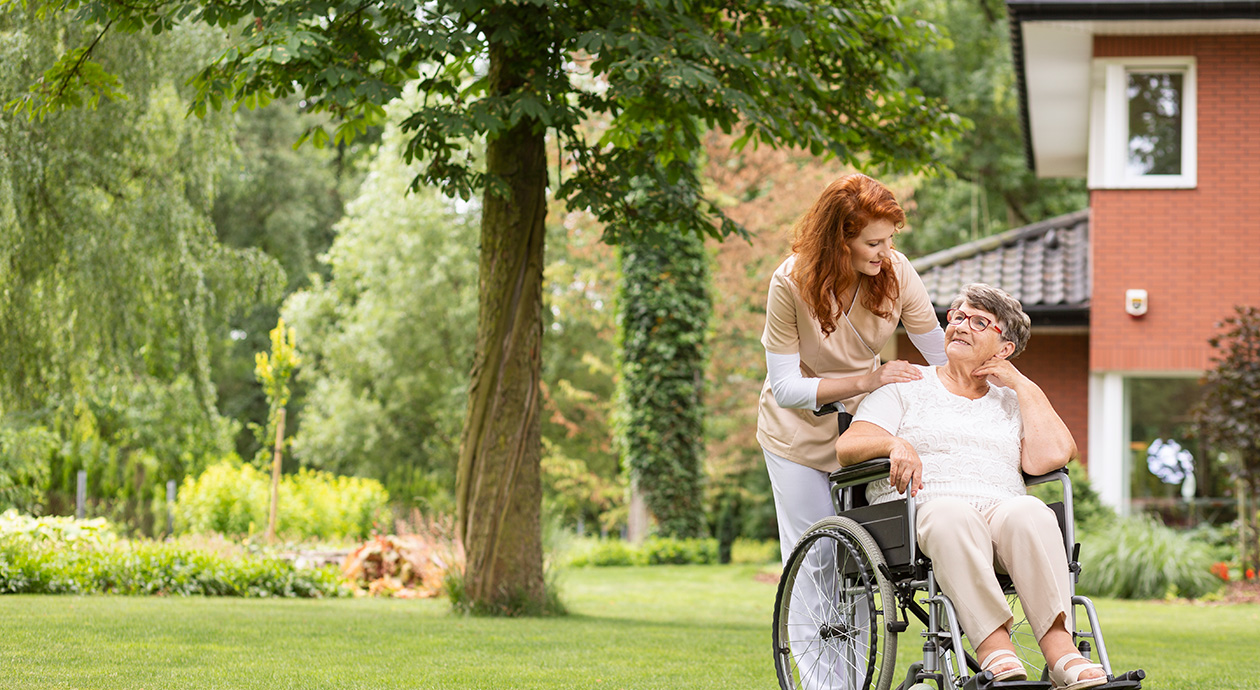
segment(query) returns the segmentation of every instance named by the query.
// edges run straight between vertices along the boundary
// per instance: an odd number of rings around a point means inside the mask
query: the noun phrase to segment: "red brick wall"
[[[1034,333],[1025,351],[1013,362],[1019,370],[1040,386],[1072,433],[1083,463],[1087,463],[1088,431],[1088,393],[1090,338],[1088,334],[1063,335]],[[898,357],[918,364],[927,364],[904,334],[899,334],[897,344]]]
[[[1190,190],[1096,190],[1091,193],[1092,293],[1090,370],[1201,370],[1209,367],[1211,352],[1206,340],[1216,332],[1215,323],[1232,312],[1235,304],[1260,304],[1260,37],[1253,35],[1166,37],[1095,37],[1095,57],[1113,57],[1193,55],[1197,58],[1198,153],[1197,188]],[[1149,313],[1138,320],[1124,312],[1125,289],[1145,288],[1149,295]]]

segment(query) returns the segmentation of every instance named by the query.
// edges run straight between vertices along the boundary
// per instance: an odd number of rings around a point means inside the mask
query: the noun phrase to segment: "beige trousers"
[[[1041,639],[1060,615],[1066,615],[1070,607],[1069,573],[1062,535],[1055,514],[1040,500],[1028,495],[1007,499],[982,512],[961,499],[935,498],[917,506],[917,532],[920,549],[932,560],[934,573],[942,591],[949,597],[957,611],[961,627],[975,646],[999,628],[1010,629],[1014,619],[997,579],[995,567],[1009,574],[1020,598],[1024,613],[1037,640]]]

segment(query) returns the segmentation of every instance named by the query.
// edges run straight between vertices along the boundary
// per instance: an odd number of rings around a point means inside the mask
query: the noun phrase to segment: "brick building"
[[[1040,177],[1084,177],[1090,192],[1090,209],[958,247],[915,261],[941,313],[960,284],[977,280],[1001,286],[1022,299],[1034,321],[1034,338],[1017,365],[1041,384],[1074,433],[1093,484],[1106,502],[1122,510],[1150,509],[1175,519],[1202,517],[1225,507],[1222,471],[1188,435],[1188,410],[1200,389],[1198,381],[1211,362],[1209,339],[1237,304],[1260,304],[1260,1],[1112,0],[1076,1],[1008,0],[1028,162]],[[1148,463],[1148,450],[1155,439],[1174,440],[1195,456],[1189,483]]]

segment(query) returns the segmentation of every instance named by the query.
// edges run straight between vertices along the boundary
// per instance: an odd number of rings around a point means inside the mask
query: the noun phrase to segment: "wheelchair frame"
[[[839,652],[847,664],[846,678],[841,679],[839,669],[830,675],[825,687],[849,690],[890,690],[894,679],[896,636],[907,629],[909,614],[924,624],[923,660],[912,663],[898,689],[927,688],[926,681],[934,681],[938,689],[989,690],[1009,689],[1047,690],[1051,687],[1044,664],[1040,680],[996,682],[965,649],[955,607],[937,585],[929,560],[918,551],[915,533],[916,501],[903,499],[865,507],[865,484],[889,477],[891,463],[887,458],[870,460],[831,473],[831,498],[837,517],[825,518],[809,528],[794,548],[781,576],[775,605],[773,641],[776,672],[782,689],[813,688],[818,680],[797,667],[800,649],[819,649],[839,638],[844,646]],[[1056,481],[1060,483],[1062,502],[1049,504],[1058,517],[1069,563],[1071,602],[1067,623],[1080,652],[1089,659],[1095,647],[1108,680],[1103,690],[1139,690],[1146,673],[1140,670],[1114,675],[1093,601],[1075,593],[1080,571],[1079,546],[1075,541],[1071,484],[1066,468],[1037,477],[1025,475],[1026,487]],[[789,621],[797,575],[816,542],[833,542],[835,564],[832,575],[837,591],[827,595],[837,599],[863,592],[868,602],[857,596],[849,614],[833,611],[830,617],[844,619],[818,623],[818,633],[807,632],[808,639],[793,640]],[[818,416],[839,411],[841,434],[851,417],[833,405],[817,411]],[[1084,609],[1089,623],[1088,630],[1077,627],[1076,607]],[[1015,593],[1009,579],[999,576],[1008,597]],[[927,611],[915,597],[926,592]]]

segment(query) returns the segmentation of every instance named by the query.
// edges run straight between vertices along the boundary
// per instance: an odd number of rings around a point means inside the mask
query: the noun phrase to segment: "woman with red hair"
[[[905,222],[905,214],[890,191],[878,181],[861,174],[848,174],[832,183],[796,225],[792,253],[771,277],[762,343],[766,351],[768,375],[760,397],[757,438],[762,447],[773,489],[782,555],[785,562],[798,538],[817,520],[834,514],[829,492],[828,473],[839,468],[834,451],[838,430],[833,417],[817,417],[812,413],[827,403],[840,402],[850,414],[867,394],[884,384],[917,380],[923,376],[913,365],[901,360],[881,364],[879,354],[901,321],[916,348],[934,365],[945,364],[944,336],[923,283],[905,256],[893,248],[893,237]]]

